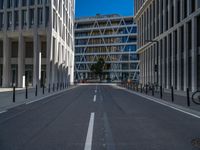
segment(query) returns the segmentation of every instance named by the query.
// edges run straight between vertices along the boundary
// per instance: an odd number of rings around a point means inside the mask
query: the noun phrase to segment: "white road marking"
[[[175,106],[173,106],[174,104],[173,105],[163,101],[164,102],[159,101],[159,99],[157,100],[156,98],[152,98],[148,96],[145,95],[145,96],[141,94],[127,90],[126,88],[125,90],[135,94],[139,96],[154,102],[173,109],[175,110],[186,114],[197,118],[200,119],[200,116],[193,113],[191,113],[187,111],[182,109]]]
[[[91,150],[92,148],[92,144],[93,132],[94,124],[95,114],[93,111],[90,116],[90,119],[88,129],[86,140],[84,150]]]
[[[94,95],[93,101],[96,102],[96,95]]]
[[[1,110],[0,114],[2,114],[8,111],[6,110],[2,111]]]

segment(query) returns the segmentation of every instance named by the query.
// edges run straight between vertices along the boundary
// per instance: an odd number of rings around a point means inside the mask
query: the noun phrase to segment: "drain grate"
[[[200,148],[200,138],[196,138],[191,141],[191,142],[194,147],[199,148]]]

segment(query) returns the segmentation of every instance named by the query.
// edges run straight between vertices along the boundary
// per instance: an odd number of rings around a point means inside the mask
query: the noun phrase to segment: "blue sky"
[[[118,14],[122,15],[127,16],[133,15],[133,1],[135,0],[76,0],[76,17],[89,16],[93,16],[97,14]]]

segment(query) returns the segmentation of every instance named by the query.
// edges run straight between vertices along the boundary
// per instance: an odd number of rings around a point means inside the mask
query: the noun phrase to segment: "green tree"
[[[99,58],[97,62],[98,63],[96,63],[91,66],[90,70],[98,76],[99,76],[100,79],[100,81],[103,74],[103,71],[105,63],[104,59],[103,58]]]

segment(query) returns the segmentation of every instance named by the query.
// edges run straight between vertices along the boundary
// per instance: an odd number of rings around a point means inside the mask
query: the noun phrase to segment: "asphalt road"
[[[200,119],[194,117],[167,107],[130,93],[116,87],[108,86],[101,86],[89,85],[87,86],[80,86],[74,89],[50,98],[30,104],[21,106],[11,109],[7,112],[0,115],[0,150],[198,150],[198,148],[194,148],[191,143],[192,139],[200,137]]]

